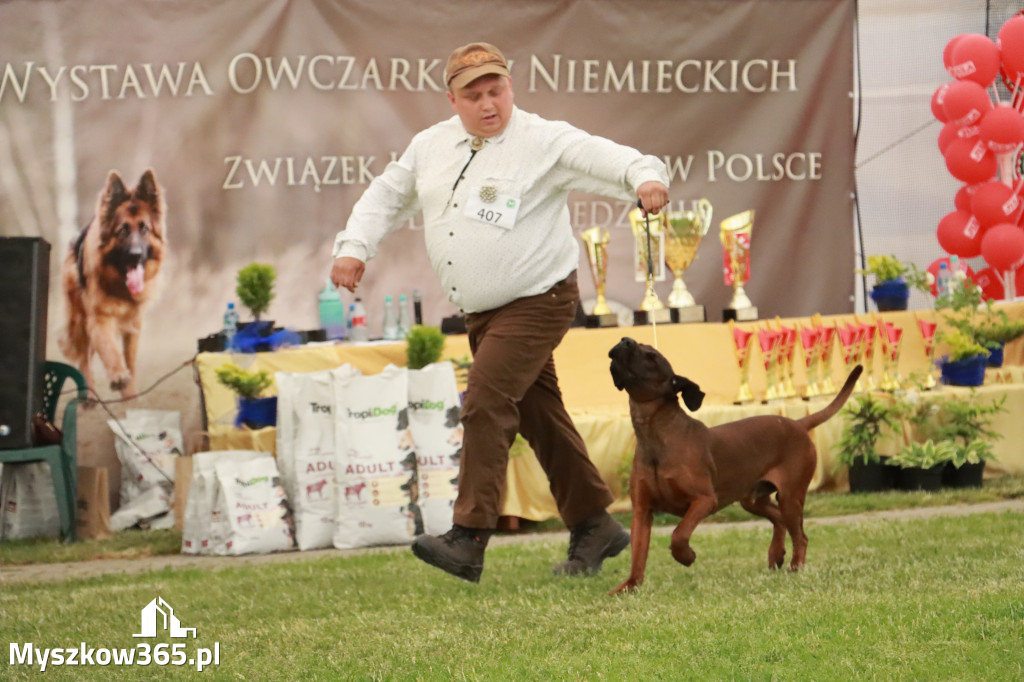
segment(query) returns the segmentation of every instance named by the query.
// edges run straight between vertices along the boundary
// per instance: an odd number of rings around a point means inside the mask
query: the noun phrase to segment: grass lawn
[[[185,642],[187,655],[219,645],[220,664],[201,673],[186,667],[49,667],[46,679],[451,680],[1024,680],[1024,514],[1001,514],[811,526],[807,568],[797,575],[765,569],[769,531],[764,528],[699,528],[693,538],[698,561],[688,570],[672,561],[665,534],[654,536],[645,586],[634,595],[606,596],[629,572],[626,553],[606,562],[602,575],[583,579],[555,578],[549,568],[564,557],[565,543],[547,538],[492,546],[480,585],[467,584],[421,564],[406,549],[213,571],[192,569],[46,583],[6,585],[0,594],[0,628],[6,641],[46,648],[117,648]],[[171,605],[183,626],[198,628],[195,640],[139,639],[141,609],[158,595]],[[4,661],[0,680],[39,679],[39,669]]]

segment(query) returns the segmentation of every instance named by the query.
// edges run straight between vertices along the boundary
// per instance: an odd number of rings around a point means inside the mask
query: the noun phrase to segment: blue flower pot
[[[998,348],[989,350],[990,353],[987,364],[989,367],[1000,368],[1003,366],[1004,352],[1004,346],[1001,344]]]
[[[235,424],[238,428],[245,426],[253,430],[276,425],[277,407],[277,396],[270,397],[249,399],[239,397],[237,402],[238,408]]]
[[[909,287],[901,276],[900,278],[877,283],[870,293],[870,297],[874,300],[879,311],[907,310],[909,297]]]
[[[981,386],[984,381],[988,359],[988,355],[979,355],[960,361],[950,361],[946,360],[941,363],[941,374],[943,383],[955,386]]]

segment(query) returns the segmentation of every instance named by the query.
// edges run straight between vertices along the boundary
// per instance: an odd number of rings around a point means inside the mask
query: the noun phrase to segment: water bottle
[[[951,274],[945,262],[942,262],[940,266],[938,274],[936,278],[936,288],[937,296],[940,297],[948,293],[950,289]]]
[[[355,305],[353,302],[349,307],[347,316],[345,321],[346,333],[346,337],[350,339],[352,338],[352,323],[355,313]]]
[[[398,311],[398,339],[405,339],[412,326],[412,314],[406,296],[403,294],[399,296]]]
[[[223,327],[222,334],[224,338],[224,346],[225,350],[230,350],[233,344],[234,337],[237,332],[239,317],[233,302],[229,302],[223,317]]]
[[[955,291],[958,286],[961,286],[966,278],[966,273],[957,255],[952,255],[950,258],[950,279],[949,286],[950,292]]]
[[[352,307],[351,320],[351,330],[350,339],[355,342],[361,342],[369,340],[369,333],[367,325],[366,310],[360,298],[357,297]]]
[[[341,339],[345,337],[346,333],[345,307],[337,290],[329,279],[318,295],[320,327],[325,330],[328,339]]]
[[[383,315],[382,337],[386,340],[395,340],[399,338],[398,323],[398,317],[392,297],[389,295],[385,297]]]

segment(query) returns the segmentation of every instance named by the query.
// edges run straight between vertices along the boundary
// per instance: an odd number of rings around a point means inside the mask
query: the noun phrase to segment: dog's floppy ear
[[[705,394],[696,383],[682,376],[676,375],[672,379],[673,390],[682,396],[684,403],[689,410],[695,411],[701,407]]]

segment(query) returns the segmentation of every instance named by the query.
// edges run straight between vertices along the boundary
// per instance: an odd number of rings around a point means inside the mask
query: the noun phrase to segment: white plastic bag
[[[275,378],[278,390],[277,460],[286,492],[293,510],[298,548],[303,550],[330,547],[336,530],[335,431],[333,412],[334,393],[332,382],[336,379],[360,374],[356,368],[347,364],[333,370],[304,373],[276,373]]]
[[[121,482],[118,524],[122,529],[142,522],[143,526],[170,511],[170,502],[173,498],[175,461],[183,452],[182,437],[180,427],[180,413],[176,411],[146,410],[129,409],[120,421],[108,420],[108,424],[115,435],[115,448],[122,471]],[[160,487],[164,494],[150,493],[152,487]],[[133,517],[136,521],[126,526],[120,525]],[[158,502],[164,498],[168,503],[163,508]],[[134,504],[141,505],[139,510],[131,509]],[[112,514],[112,529],[115,522]]]
[[[450,362],[438,362],[419,370],[409,370],[408,389],[410,426],[417,455],[419,490],[419,504],[422,510],[425,532],[434,535],[442,534],[452,527],[453,503],[457,494],[457,484],[462,444],[462,428],[460,420],[461,403],[454,369]]]
[[[222,546],[226,541],[227,530],[221,527],[219,537],[214,533],[223,514],[220,510],[215,511],[218,489],[215,467],[218,462],[240,462],[265,457],[271,457],[270,453],[244,450],[198,452],[192,457],[193,467],[184,514],[182,536],[182,554],[224,554],[227,550]]]
[[[222,509],[229,532],[224,551],[230,555],[257,554],[291,550],[295,545],[292,516],[274,457],[268,456],[241,462],[220,462],[215,465],[216,476],[222,496],[223,505]]]
[[[390,365],[379,374],[370,376],[335,376],[333,383],[335,394],[336,492],[338,513],[334,547],[351,548],[385,544],[410,543],[417,532],[422,532],[422,516],[416,499],[417,483],[416,460],[408,418],[408,370]]]
[[[37,537],[58,537],[60,533],[60,520],[50,467],[47,462],[29,462],[4,466],[0,493],[0,540],[21,539]]]

